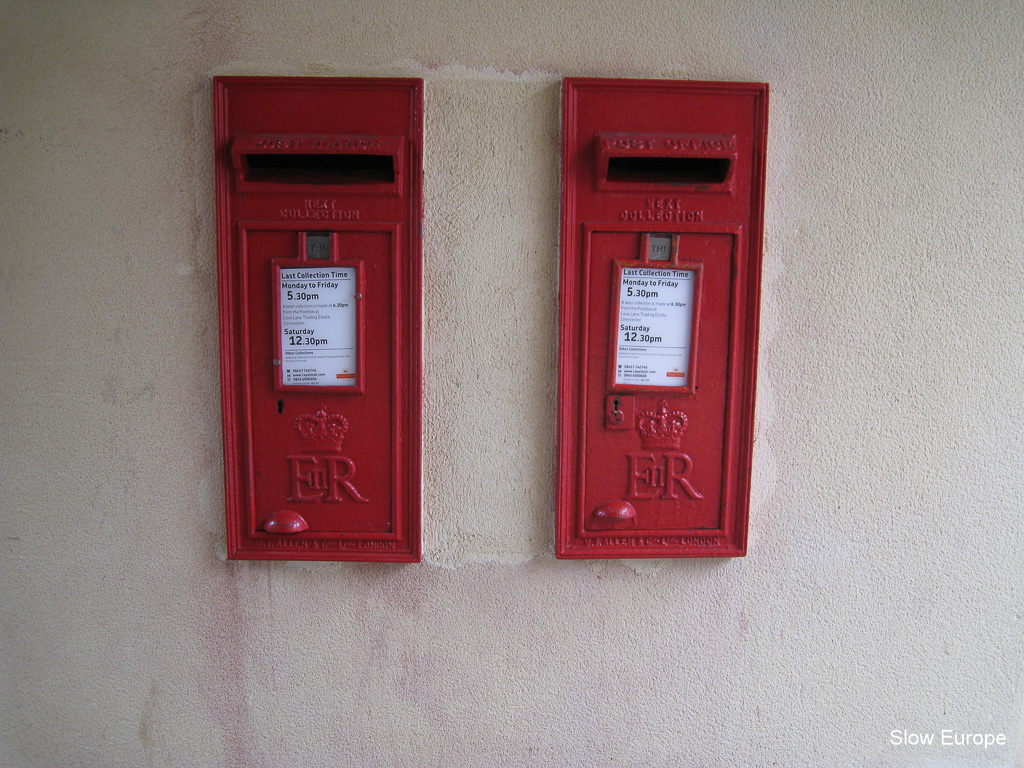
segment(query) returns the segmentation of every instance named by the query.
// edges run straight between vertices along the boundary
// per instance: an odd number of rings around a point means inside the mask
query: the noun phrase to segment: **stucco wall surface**
[[[1024,103],[1022,2],[682,2],[478,3],[447,0],[109,3],[0,2],[0,611],[0,764],[7,766],[1013,766],[1024,695],[1022,525],[1024,366]],[[230,562],[225,559],[219,391],[210,86],[213,74],[425,77],[423,564],[407,566]],[[772,84],[759,386],[749,556],[734,561],[561,562],[552,557],[559,182],[559,78],[569,75],[765,81]],[[942,730],[1005,736],[993,747],[941,745]],[[910,744],[909,733],[934,734],[935,745]]]

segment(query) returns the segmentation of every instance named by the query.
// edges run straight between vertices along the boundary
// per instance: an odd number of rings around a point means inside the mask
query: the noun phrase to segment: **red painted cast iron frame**
[[[218,77],[213,81],[222,398],[228,557],[236,559],[332,560],[418,562],[420,558],[421,335],[422,79]],[[345,525],[285,534],[268,533],[263,527],[268,509],[289,504],[283,499],[257,500],[261,477],[286,473],[290,424],[297,414],[323,407],[357,418],[370,402],[383,415],[379,431],[346,436],[346,452],[354,452],[353,465],[373,465],[381,479],[363,493],[382,500],[367,517],[382,521],[366,529]],[[251,271],[300,266],[356,266],[363,297],[357,304],[357,386],[282,386],[279,369],[265,375],[253,349],[280,360],[279,284],[273,279],[267,296],[250,296]],[[289,183],[248,179],[248,156],[264,153],[378,155],[392,157],[394,176],[376,183],[292,179]],[[294,220],[284,212],[301,208],[307,198],[328,199],[357,215]],[[384,237],[389,244],[360,261],[338,256],[339,237]],[[249,237],[262,232],[281,234],[296,244],[293,251],[272,256],[249,251]],[[281,438],[255,440],[254,418],[267,420],[253,406],[275,401],[288,415],[261,431]],[[304,232],[330,232],[331,254],[328,260],[306,260]],[[368,328],[366,302],[375,302],[378,322]],[[378,374],[372,383],[367,377],[368,360],[373,356]],[[349,506],[361,515],[366,504]]]
[[[562,239],[561,243],[556,555],[561,558],[609,558],[743,556],[746,552],[756,374],[768,103],[767,84],[570,78],[563,81]],[[720,287],[714,303],[695,296],[693,343],[700,337],[717,338],[720,376],[696,378],[703,361],[695,348],[691,364],[691,393],[677,388],[615,386],[609,359],[615,356],[616,326],[605,317],[617,314],[618,290],[606,294],[610,307],[593,306],[590,294],[605,278],[590,271],[622,269],[622,256],[605,260],[591,252],[593,237],[601,233],[634,236],[640,241],[648,234],[668,234],[731,242],[731,256],[708,256],[708,262],[672,254],[678,265],[699,266],[701,282],[707,283],[709,265],[714,267]],[[718,435],[708,445],[683,445],[695,462],[713,457],[720,463],[717,525],[688,526],[685,503],[679,503],[676,518],[660,512],[643,520],[644,512],[620,527],[592,525],[588,488],[606,481],[610,467],[625,466],[626,456],[619,452],[628,431],[604,428],[610,392],[621,392],[650,403],[667,396],[683,403],[690,422],[705,421],[704,434]],[[667,155],[708,158],[729,164],[722,179],[666,183],[635,178],[612,182],[607,175],[610,156],[650,158]],[[687,209],[673,215],[643,210],[645,199],[684,199]],[[709,399],[721,405],[718,413],[703,414]],[[603,354],[591,342],[598,332],[603,340]],[[590,372],[594,366],[601,368],[600,384]],[[712,347],[704,339],[700,349],[712,355]],[[621,510],[621,496],[608,500]],[[651,261],[646,267],[676,266]],[[646,265],[640,260],[624,262],[629,266]],[[675,152],[686,144],[692,151]]]

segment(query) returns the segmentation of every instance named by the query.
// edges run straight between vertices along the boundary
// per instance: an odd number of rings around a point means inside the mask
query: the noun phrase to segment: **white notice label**
[[[692,270],[637,268],[623,268],[620,281],[615,380],[616,385],[679,387],[689,386],[689,366],[695,278],[696,272]]]
[[[356,269],[352,267],[312,267],[280,269],[280,311],[282,384],[293,386],[354,386],[356,382],[356,312],[355,301]]]

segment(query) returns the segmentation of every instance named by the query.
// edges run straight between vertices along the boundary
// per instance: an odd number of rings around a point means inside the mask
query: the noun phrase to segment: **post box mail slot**
[[[704,191],[730,191],[733,170],[736,158],[735,137],[728,135],[678,135],[604,133],[596,135],[594,143],[596,158],[597,188],[603,191],[649,191],[653,185],[700,185]]]
[[[404,140],[398,137],[324,136],[282,136],[245,134],[234,137],[231,153],[238,189],[243,192],[255,191],[280,192],[280,185],[303,185],[315,187],[321,192],[334,191],[349,194],[399,194],[403,185]]]
[[[736,556],[745,554],[750,480],[759,303],[768,89],[762,84],[714,83],[570,78],[563,83],[563,210],[560,282],[560,364],[558,420],[557,556],[565,558]]]
[[[216,193],[228,556],[233,558],[327,560],[418,561],[420,556],[420,353],[422,80],[221,77],[214,79]]]

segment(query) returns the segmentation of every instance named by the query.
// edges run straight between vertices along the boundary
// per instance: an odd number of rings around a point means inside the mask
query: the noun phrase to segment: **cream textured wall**
[[[1024,54],[1022,2],[690,2],[494,3],[418,0],[379,2],[97,2],[0,2],[0,452],[0,765],[20,766],[1012,766],[1024,696],[1022,527],[1024,331]],[[425,77],[424,563],[410,566],[226,562],[224,541],[212,188],[210,78],[216,74],[396,75]],[[731,561],[560,562],[552,558],[559,181],[559,79],[566,75],[769,81],[772,87],[758,416],[749,557]],[[891,731],[1005,733],[1006,746],[894,746]]]

